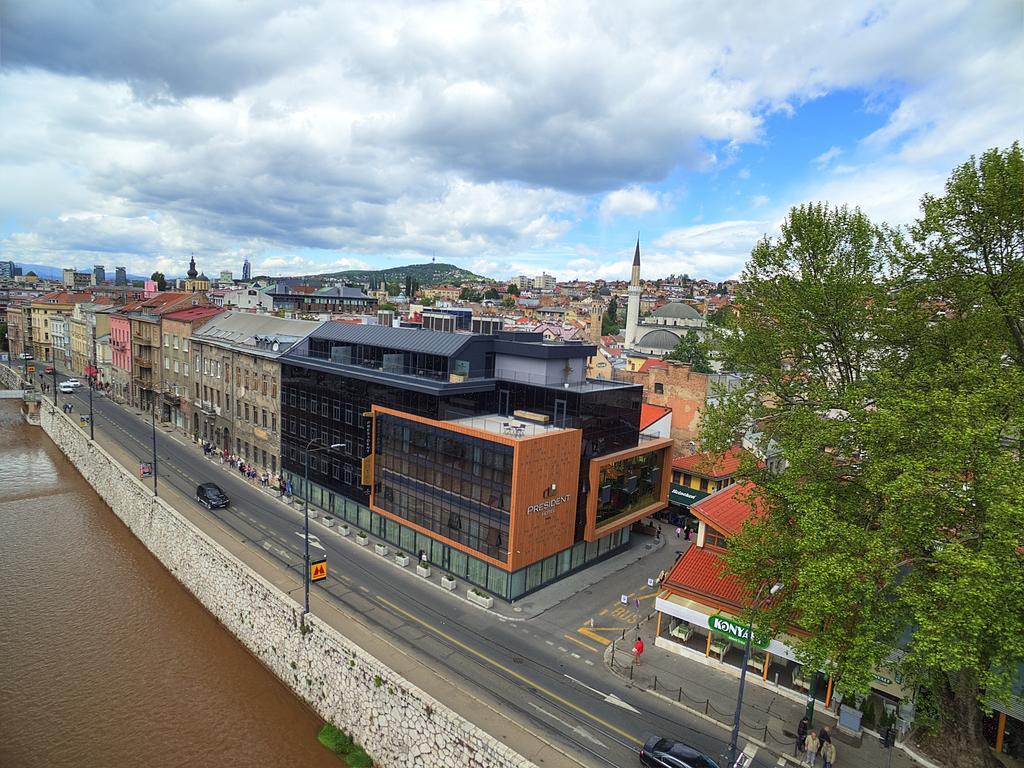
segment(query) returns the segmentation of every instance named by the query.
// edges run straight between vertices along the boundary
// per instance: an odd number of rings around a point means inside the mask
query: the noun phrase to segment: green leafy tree
[[[752,591],[777,581],[784,584],[758,619],[776,632],[795,624],[811,633],[796,648],[801,661],[831,673],[844,694],[866,693],[876,669],[889,668],[912,688],[920,684],[934,716],[927,737],[946,765],[965,768],[995,764],[981,733],[981,701],[1008,696],[1013,675],[1024,654],[1024,578],[1019,550],[1024,529],[1024,474],[1018,440],[1023,428],[1024,370],[1016,361],[1012,327],[1003,310],[1015,286],[981,290],[991,275],[964,268],[958,277],[949,264],[970,265],[997,251],[1004,255],[1000,274],[1020,275],[1021,248],[1002,249],[1003,242],[1022,242],[1018,207],[1024,185],[1003,178],[1019,165],[1019,148],[996,159],[990,154],[955,171],[942,198],[924,198],[924,216],[912,230],[917,249],[857,211],[812,204],[791,210],[778,239],[766,239],[755,247],[743,275],[742,309],[721,347],[745,381],[704,411],[703,439],[708,448],[722,450],[751,427],[782,454],[787,465],[782,473],[748,463],[742,474],[754,480],[764,514],[751,520],[731,542],[726,564]],[[974,238],[952,223],[969,212],[977,225]],[[980,345],[977,334],[996,325],[1002,319],[1004,332]]]
[[[8,323],[5,321],[0,321],[0,350],[7,352],[9,348],[8,331]]]
[[[378,304],[378,310],[391,311],[397,311],[397,307],[394,303],[386,302],[382,302]]]
[[[460,293],[460,300],[471,302],[479,302],[483,297],[481,293],[469,287],[463,287]]]
[[[689,364],[692,371],[707,374],[712,373],[707,345],[702,341],[695,331],[690,330],[680,338],[675,348],[662,359],[684,362]]]
[[[400,283],[396,281],[386,282],[386,289],[389,296],[398,296],[402,291]]]
[[[499,292],[494,288],[490,288],[483,293],[483,298],[486,299],[496,300],[500,298]]]
[[[617,314],[618,306],[616,297],[612,297],[609,303],[606,313],[611,323],[616,323],[618,319]]]
[[[150,279],[156,282],[158,291],[164,291],[166,288],[166,281],[163,272],[156,271],[151,275]]]
[[[520,290],[518,286],[514,283],[510,283],[507,287],[506,293],[511,296],[520,296]]]
[[[613,336],[618,334],[621,330],[619,325],[612,318],[607,312],[602,317],[602,329],[601,334],[604,336]]]

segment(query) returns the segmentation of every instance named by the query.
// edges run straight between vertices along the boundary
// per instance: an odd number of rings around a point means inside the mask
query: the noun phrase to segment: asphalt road
[[[310,531],[318,537],[310,555],[326,553],[331,576],[312,587],[383,633],[463,688],[537,732],[588,766],[638,766],[637,749],[652,734],[683,740],[723,763],[728,743],[722,731],[625,684],[605,670],[599,654],[574,652],[563,635],[552,634],[549,623],[505,621],[423,583],[410,568],[404,570],[312,523]],[[302,514],[204,456],[200,448],[179,435],[172,436],[157,425],[158,488],[170,488],[233,531],[242,542],[272,555],[282,567],[301,575],[303,568]],[[142,461],[151,460],[152,430],[137,412],[117,405],[104,397],[93,396],[97,437],[115,442]],[[197,482],[216,481],[232,499],[230,509],[207,511],[194,500]],[[58,397],[61,404],[71,397],[76,413],[88,413],[88,389]],[[754,764],[766,768],[775,762],[764,753]],[[301,604],[301,586],[292,595]]]

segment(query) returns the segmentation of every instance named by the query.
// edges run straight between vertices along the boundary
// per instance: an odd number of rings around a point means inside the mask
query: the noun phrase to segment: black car
[[[227,508],[231,502],[219,486],[213,483],[204,483],[197,486],[196,495],[196,500],[211,510],[217,508]]]
[[[639,752],[640,764],[656,768],[720,768],[716,762],[696,749],[678,741],[653,736],[648,738]]]

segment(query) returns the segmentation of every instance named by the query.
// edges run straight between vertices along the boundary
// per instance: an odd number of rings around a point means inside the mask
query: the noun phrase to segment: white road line
[[[554,642],[549,640],[544,641],[550,646],[554,646]]]
[[[563,653],[567,653],[568,651],[568,649],[562,646],[558,646],[558,650]]]
[[[574,653],[569,654],[574,658],[576,659],[580,659],[581,658],[579,654],[575,653]]]
[[[325,549],[321,544],[319,539],[316,535],[310,534],[309,537],[309,542],[310,546],[317,548],[321,550],[325,551]],[[301,538],[305,538],[304,532],[298,531],[294,533]]]
[[[608,746],[593,736],[586,730],[579,726],[575,726],[568,722],[560,718],[531,701],[530,706],[564,727],[593,743],[607,750]]]

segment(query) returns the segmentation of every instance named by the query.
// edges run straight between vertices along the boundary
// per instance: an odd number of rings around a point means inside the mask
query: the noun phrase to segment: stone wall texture
[[[321,716],[345,730],[371,754],[378,766],[457,768],[528,768],[532,763],[423,692],[314,616],[307,617],[305,635],[300,628],[301,606],[249,568],[173,509],[96,444],[60,411],[45,403],[41,410],[42,427],[123,523],[211,613],[278,677]]]

